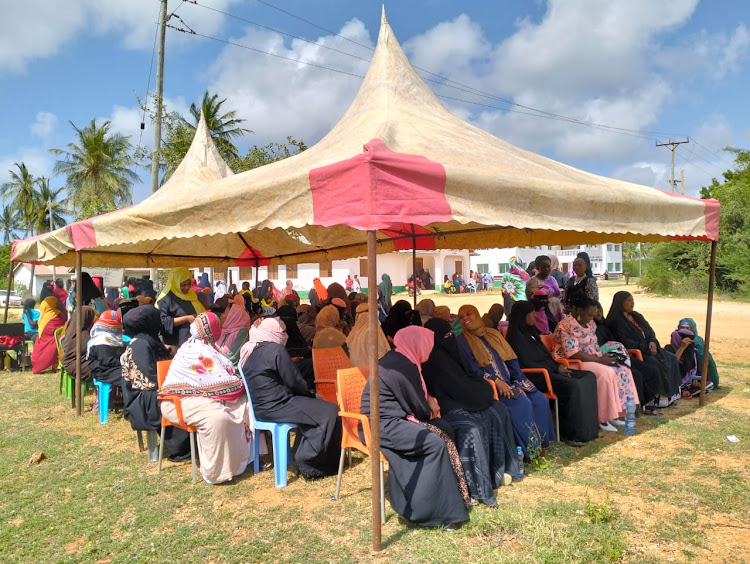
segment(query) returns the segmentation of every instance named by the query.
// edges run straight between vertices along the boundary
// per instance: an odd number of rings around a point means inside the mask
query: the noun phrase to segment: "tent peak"
[[[387,24],[388,22],[386,17],[385,6],[383,3],[381,6],[382,7],[381,20],[381,24]]]

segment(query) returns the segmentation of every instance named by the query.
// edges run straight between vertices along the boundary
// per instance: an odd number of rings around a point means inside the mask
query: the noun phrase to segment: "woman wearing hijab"
[[[287,337],[287,342],[285,347],[298,369],[310,389],[315,389],[315,375],[313,365],[311,347],[306,341],[297,324],[297,314],[295,308],[291,305],[283,305],[277,310],[276,315],[285,325]]]
[[[297,316],[297,325],[304,338],[307,345],[311,347],[315,332],[315,326],[316,310],[312,305],[302,304],[296,308]]]
[[[247,431],[252,435],[247,398],[242,380],[235,372],[233,365],[216,347],[216,342],[223,332],[218,317],[212,312],[203,312],[190,325],[190,337],[176,353],[159,393],[161,395],[181,395],[182,415],[186,424],[197,428],[197,440],[200,462],[200,471],[203,478],[209,484],[225,483],[245,471],[252,451],[249,447]],[[174,401],[163,401],[160,405],[162,415],[174,424],[179,421]]]
[[[701,377],[699,359],[694,343],[694,333],[685,323],[685,326],[678,326],[678,329],[672,332],[669,348],[669,351],[674,353],[678,361],[682,380],[681,391],[682,389],[682,397],[692,397],[700,392],[700,383]],[[707,381],[707,389],[712,389],[712,384]]]
[[[124,403],[123,417],[130,422],[132,429],[144,431],[161,429],[161,413],[158,403],[157,361],[170,360],[171,354],[158,338],[161,327],[160,311],[151,305],[145,305],[129,310],[123,318],[123,332],[132,339],[121,357],[123,399]],[[184,430],[169,426],[165,431],[165,445],[170,455],[168,460],[175,461],[190,459],[190,447],[189,434]]]
[[[482,316],[482,320],[486,327],[495,329],[500,331],[500,324],[505,313],[505,309],[503,305],[498,303],[493,303],[488,312]]]
[[[507,340],[515,353],[522,368],[543,368],[547,370],[554,391],[558,398],[560,434],[564,441],[571,446],[583,446],[586,442],[597,438],[599,432],[598,421],[597,382],[595,375],[591,372],[583,370],[571,370],[556,362],[544,344],[535,325],[534,305],[527,301],[520,301],[514,308],[509,319]],[[546,382],[542,375],[532,373],[527,376],[539,390],[547,391]]]
[[[195,320],[195,316],[205,310],[191,286],[192,282],[190,271],[186,268],[175,268],[170,270],[166,285],[158,297],[156,305],[160,314],[163,331],[163,339],[165,344],[178,347],[188,340],[190,334],[190,324]]]
[[[363,303],[357,307],[355,324],[352,330],[346,338],[346,343],[350,358],[353,366],[368,366],[369,364],[369,312],[369,304]],[[379,325],[377,329],[378,337],[377,341],[378,347],[378,359],[382,358],[386,352],[390,350],[390,346]]]
[[[214,301],[226,295],[228,290],[226,284],[222,281],[216,281],[215,284]]]
[[[81,380],[87,382],[92,380],[89,364],[86,359],[87,345],[90,338],[90,334],[96,315],[94,308],[90,306],[84,306],[82,313],[82,323],[80,333],[80,339],[76,340],[79,332],[77,326],[77,316],[73,315],[66,329],[65,334],[62,340],[63,358],[62,362],[63,366],[71,378],[75,379],[77,374],[76,369],[76,343],[81,353]]]
[[[561,290],[567,286],[568,279],[567,275],[560,271],[560,265],[558,257],[554,254],[550,254],[546,256],[548,256],[550,260],[550,269],[551,267],[550,275],[554,278],[558,285]]]
[[[338,309],[332,305],[327,305],[320,310],[315,318],[316,330],[312,345],[313,349],[333,348],[345,345],[346,341],[346,337],[341,330],[342,325]]]
[[[54,334],[57,329],[64,327],[67,316],[64,311],[60,309],[60,303],[57,297],[52,293],[41,300],[39,313],[38,328],[38,337],[35,343],[32,353],[32,369],[35,374],[39,373],[49,368],[56,366],[58,361],[58,355],[57,346],[55,342]]]
[[[299,441],[295,454],[295,461],[302,476],[309,480],[337,474],[340,453],[341,437],[341,422],[338,416],[338,405],[316,398],[309,388],[286,349],[287,336],[283,322],[274,316],[257,321],[250,330],[248,341],[241,350],[241,363],[253,404],[256,417],[261,420],[296,424],[299,428]]]
[[[446,431],[453,432],[448,423],[440,419],[434,419],[440,408],[433,397],[428,399],[421,366],[429,358],[434,342],[434,334],[427,329],[411,326],[398,332],[395,339],[396,350],[388,352],[379,362],[380,437],[382,451],[389,463],[389,499],[391,506],[399,515],[422,526],[431,527],[441,526],[452,531],[469,519],[467,511],[469,496],[458,454]],[[360,412],[370,417],[370,379],[363,389]]]
[[[95,311],[97,315],[110,308],[103,296],[103,292],[97,287],[90,274],[84,271],[81,275],[80,285],[77,280],[74,291],[73,289],[67,298],[71,305],[71,311],[74,311],[78,301],[78,288],[81,287],[81,302],[83,306],[91,306]]]
[[[574,308],[574,304],[579,298],[584,297],[598,301],[599,297],[597,284],[592,272],[590,261],[588,254],[584,252],[579,252],[572,266],[575,276],[571,277],[568,281],[565,292],[565,310],[570,311]]]
[[[234,362],[238,361],[239,357],[239,350],[246,340],[248,331],[251,324],[250,317],[245,307],[245,302],[244,295],[240,294],[227,304],[229,304],[220,317],[222,328],[221,335],[216,342],[216,348],[222,352],[228,358]]]
[[[274,312],[279,306],[274,284],[269,280],[264,280],[262,283],[259,296],[257,296],[260,300],[262,305],[267,308],[271,308]]]
[[[658,387],[659,401],[657,407],[665,407],[673,403],[680,397],[681,376],[677,359],[674,354],[661,348],[654,331],[642,315],[634,310],[634,300],[632,295],[625,291],[620,291],[614,295],[612,304],[606,318],[606,323],[615,339],[624,345],[626,349],[639,349],[643,357],[643,361],[657,370],[660,376]]]
[[[121,357],[126,348],[123,342],[123,331],[121,314],[116,311],[106,310],[93,325],[87,345],[86,358],[93,378],[100,382],[108,383],[120,387],[122,382]]]
[[[411,322],[412,307],[406,300],[399,300],[391,307],[384,321],[382,322],[381,327],[389,342],[392,342],[397,332],[405,327],[409,326]]]
[[[553,423],[548,400],[522,373],[515,353],[497,330],[485,327],[476,308],[472,305],[464,305],[459,309],[458,318],[463,332],[457,337],[460,351],[468,368],[476,375],[494,382],[498,392],[499,400],[509,409],[517,444],[523,449],[525,459],[530,459],[530,448],[534,449],[538,448],[545,449],[555,437]]]
[[[484,379],[466,369],[462,362],[456,339],[449,322],[439,319],[430,319],[425,327],[434,333],[434,347],[428,360],[421,366],[428,392],[436,398],[441,409],[441,417],[450,423],[455,432],[455,440],[471,497],[490,506],[497,506],[495,491],[502,485],[510,485],[513,476],[519,473],[517,454],[512,424],[508,410],[503,404],[495,400],[492,386]]]
[[[548,307],[556,322],[564,318],[564,313],[562,303],[562,293],[555,278],[551,274],[551,259],[546,255],[540,255],[534,261],[536,266],[537,272],[530,280],[526,282],[526,293],[527,297],[531,296],[538,290],[545,290],[548,297]]]
[[[442,319],[446,321],[451,322],[451,318],[450,307],[442,305],[436,307],[434,311],[433,317],[435,318]]]
[[[679,322],[678,327],[688,328],[688,326],[693,333],[693,342],[699,357],[699,364],[702,369],[705,350],[705,342],[703,338],[699,336],[696,323],[692,318],[685,318]],[[709,352],[709,362],[708,367],[707,380],[713,384],[713,389],[719,389],[719,377],[716,364],[711,354]]]
[[[426,298],[419,301],[416,305],[415,311],[419,313],[421,321],[423,327],[427,321],[433,317],[435,309],[435,304],[433,300]]]
[[[103,282],[103,276],[100,274],[96,274],[91,276],[92,281],[98,290],[101,296],[107,303],[108,308],[111,309],[113,304],[106,299],[106,294]]]
[[[558,324],[554,336],[556,346],[553,353],[554,358],[568,358],[580,360],[583,365],[583,369],[594,373],[597,380],[597,397],[600,428],[605,431],[616,432],[616,426],[621,426],[625,423],[618,418],[624,412],[627,399],[632,398],[637,405],[639,400],[632,374],[628,367],[620,364],[613,358],[601,352],[596,334],[596,325],[593,320],[596,313],[596,301],[580,295],[575,303],[574,310]]]

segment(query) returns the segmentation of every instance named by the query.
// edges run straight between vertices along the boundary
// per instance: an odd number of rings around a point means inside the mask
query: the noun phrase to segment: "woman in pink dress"
[[[581,360],[584,370],[589,370],[595,374],[597,381],[598,410],[600,426],[605,431],[616,432],[616,426],[624,426],[624,421],[619,418],[624,410],[628,398],[632,398],[637,406],[639,401],[631,371],[627,366],[621,365],[612,358],[600,351],[596,334],[596,325],[593,319],[597,309],[596,302],[586,297],[580,297],[575,305],[575,309],[558,324],[554,334],[555,346],[553,357]]]

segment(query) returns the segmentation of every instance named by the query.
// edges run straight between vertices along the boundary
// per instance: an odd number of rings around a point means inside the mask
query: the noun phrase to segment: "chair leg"
[[[289,444],[289,429],[277,429],[272,432],[272,436],[274,455],[274,463],[275,485],[279,489],[287,486],[287,473]]]
[[[161,448],[157,449],[157,434],[155,430],[147,430],[147,436],[148,458],[149,462],[156,462],[159,457],[159,453],[161,452]]]
[[[343,448],[341,450],[339,467],[338,471],[336,487],[335,494],[333,498],[334,502],[339,499],[340,489],[344,467],[346,452],[347,449]]]
[[[196,443],[195,432],[189,432],[190,438],[191,454],[192,474],[193,484],[195,485],[197,483],[196,474]]]
[[[253,444],[254,454],[254,458],[253,462],[254,466],[254,474],[256,475],[260,472],[259,450],[260,440],[265,440],[265,438],[262,431],[256,429]]]
[[[559,399],[555,399],[555,425],[556,441],[559,442],[561,441],[560,435],[559,414]]]
[[[139,449],[140,452],[143,452],[145,450],[143,440],[142,431],[138,429],[137,433],[137,437]]]
[[[108,422],[109,401],[111,388],[110,384],[99,382],[96,388],[97,392],[99,415],[99,424],[107,424]]]
[[[385,511],[384,482],[384,464],[382,460],[380,462],[380,494],[381,516],[381,523],[386,524]]]
[[[165,440],[165,433],[166,427],[162,425],[161,432],[161,437],[159,449],[158,460],[158,464],[157,471],[160,472],[162,465],[163,455]],[[150,448],[149,451],[150,454]]]

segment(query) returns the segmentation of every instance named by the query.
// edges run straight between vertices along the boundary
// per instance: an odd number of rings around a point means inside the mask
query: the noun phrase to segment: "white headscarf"
[[[284,322],[280,319],[275,317],[265,317],[255,322],[249,331],[247,343],[243,345],[240,351],[240,364],[244,364],[258,344],[266,342],[270,342],[279,344],[285,346],[288,339]]]
[[[214,295],[214,301],[217,300],[227,294],[227,288],[226,284],[222,281],[218,281],[215,283],[216,289]]]

